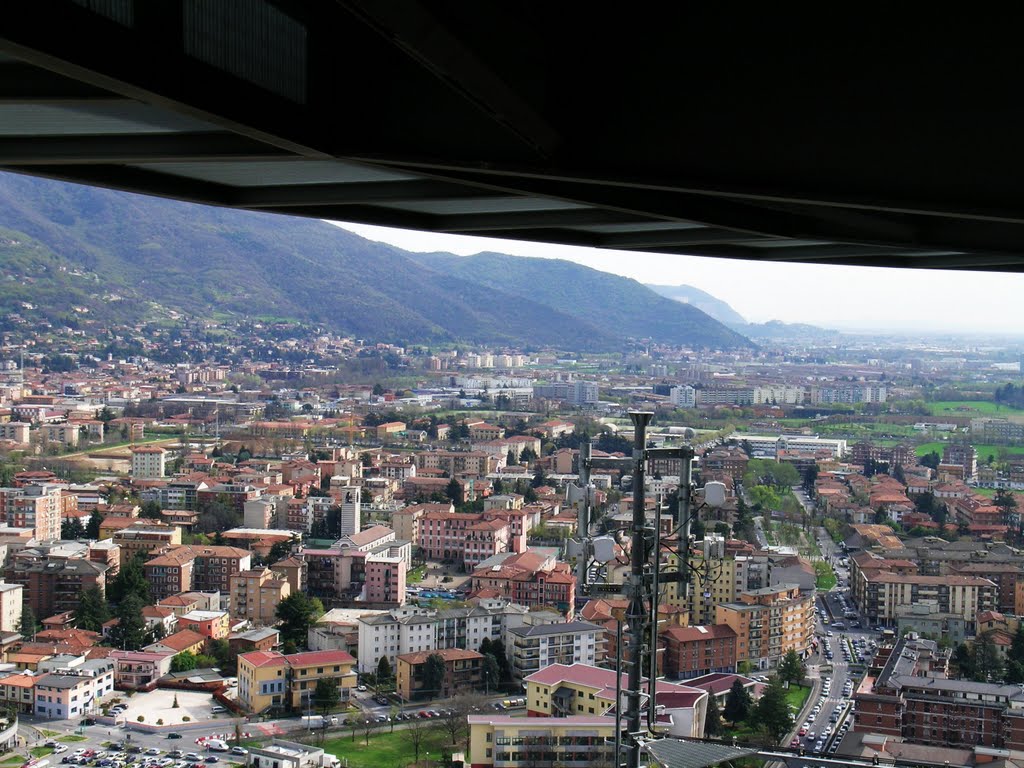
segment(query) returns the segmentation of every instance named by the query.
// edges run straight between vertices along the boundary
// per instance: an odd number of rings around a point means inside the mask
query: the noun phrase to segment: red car
[[[790,743],[790,747],[799,747],[800,745],[800,739],[796,737],[794,737],[791,741]]]

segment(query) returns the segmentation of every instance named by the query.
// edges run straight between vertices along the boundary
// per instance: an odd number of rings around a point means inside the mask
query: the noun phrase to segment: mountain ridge
[[[155,311],[251,317],[269,316],[314,323],[353,335],[389,341],[479,343],[605,351],[621,349],[629,334],[603,324],[601,320],[530,296],[422,264],[414,253],[363,238],[329,222],[211,207],[6,173],[0,175],[0,313],[22,312],[25,304],[40,304],[34,310],[51,319],[66,317],[69,304],[103,319],[142,317]],[[740,336],[726,340],[747,347],[752,343]]]

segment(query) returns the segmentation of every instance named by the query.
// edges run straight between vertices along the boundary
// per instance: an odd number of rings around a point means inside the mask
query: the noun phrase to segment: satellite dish
[[[595,560],[602,563],[607,563],[615,558],[615,549],[616,543],[614,538],[610,536],[601,536],[593,539],[593,551]]]
[[[726,487],[724,483],[717,481],[712,481],[705,484],[704,489],[705,503],[712,508],[718,508],[724,506],[726,499]]]

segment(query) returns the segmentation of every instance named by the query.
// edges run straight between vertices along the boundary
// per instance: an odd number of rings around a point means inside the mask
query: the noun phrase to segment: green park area
[[[976,418],[982,416],[1007,416],[1015,414],[1022,415],[1021,411],[1017,409],[990,401],[938,401],[926,404],[932,416],[939,417],[959,417]]]
[[[326,740],[323,745],[325,752],[337,756],[347,768],[404,768],[416,762],[415,740],[420,737],[419,754],[419,766],[447,764],[453,751],[448,733],[438,727],[429,727],[424,723],[417,725],[422,729],[418,735],[406,729],[384,732],[371,733],[368,738],[362,731],[356,730],[353,739],[351,734],[339,738]]]
[[[978,454],[979,462],[985,463],[990,455],[997,461],[1002,456],[1019,456],[1024,455],[1024,446],[1013,446],[977,443],[972,443]],[[922,457],[932,452],[938,453],[941,457],[946,442],[928,442],[916,446],[915,450],[917,457]]]
[[[836,586],[837,580],[836,576],[832,567],[829,563],[823,560],[818,560],[813,563],[816,573],[816,588],[819,590],[830,590]]]

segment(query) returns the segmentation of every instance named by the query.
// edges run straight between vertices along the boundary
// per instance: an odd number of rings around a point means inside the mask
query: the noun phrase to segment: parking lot
[[[248,751],[240,747],[232,748],[222,744],[219,752],[199,747],[183,738],[177,739],[167,739],[167,743],[159,746],[145,744],[127,734],[117,734],[125,736],[123,740],[102,738],[101,731],[96,731],[96,737],[86,737],[85,741],[69,744],[63,743],[57,738],[46,740],[45,746],[53,748],[53,753],[47,758],[53,766],[66,766],[73,768],[199,768],[218,765],[228,768],[245,762]]]

